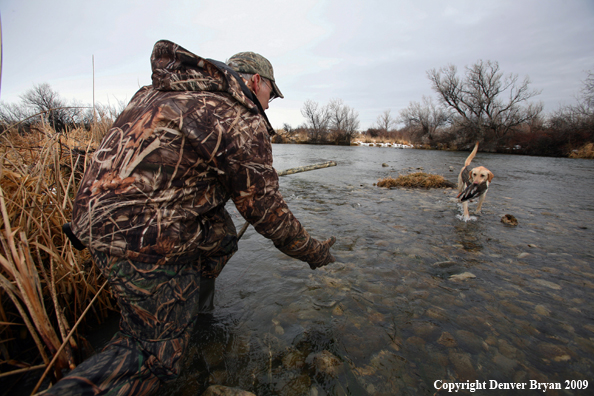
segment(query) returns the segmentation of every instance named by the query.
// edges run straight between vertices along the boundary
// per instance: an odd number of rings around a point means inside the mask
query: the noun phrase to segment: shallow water
[[[182,377],[163,392],[169,395],[199,395],[212,383],[236,387],[262,395],[434,395],[442,382],[470,384],[478,381],[488,389],[473,394],[543,394],[543,390],[529,390],[536,383],[555,383],[575,389],[547,390],[546,395],[593,395],[594,331],[594,248],[594,161],[478,153],[473,164],[485,166],[495,174],[480,216],[472,213],[477,202],[469,204],[474,220],[463,222],[457,216],[462,212],[453,190],[415,190],[378,188],[373,185],[380,178],[417,171],[440,174],[454,182],[468,153],[368,147],[273,145],[276,170],[334,160],[338,166],[280,177],[281,191],[295,215],[315,238],[338,237],[333,250],[338,262],[312,272],[306,263],[286,257],[250,227],[239,243],[239,250],[217,280],[216,310],[212,318],[203,317],[192,340]],[[490,390],[496,380],[497,384],[526,383],[525,391]],[[500,220],[505,213],[517,217],[519,226],[505,226]],[[238,228],[244,223],[232,204],[228,207]]]

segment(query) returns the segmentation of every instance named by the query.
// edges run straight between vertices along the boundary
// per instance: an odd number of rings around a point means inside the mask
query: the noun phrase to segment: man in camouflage
[[[276,84],[271,64],[261,55],[249,52],[236,54],[226,63],[202,58],[169,41],[158,41],[151,56],[152,85],[141,88],[118,118],[96,152],[80,186],[74,205],[72,231],[89,250],[108,281],[121,309],[120,331],[103,351],[85,361],[45,393],[59,395],[107,394],[111,395],[152,394],[162,383],[177,377],[181,358],[199,310],[211,307],[214,280],[237,249],[237,236],[234,224],[224,206],[230,198],[243,217],[285,254],[306,262],[314,269],[335,261],[330,252],[334,237],[322,242],[311,237],[291,212],[279,191],[278,176],[272,166],[271,137],[274,132],[264,112],[272,98],[283,97]]]

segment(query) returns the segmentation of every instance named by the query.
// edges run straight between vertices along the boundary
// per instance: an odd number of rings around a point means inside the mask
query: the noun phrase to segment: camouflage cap
[[[258,74],[262,77],[268,79],[271,83],[275,97],[285,98],[284,97],[275,82],[272,65],[266,58],[259,54],[252,52],[241,52],[232,56],[226,63],[238,73]]]

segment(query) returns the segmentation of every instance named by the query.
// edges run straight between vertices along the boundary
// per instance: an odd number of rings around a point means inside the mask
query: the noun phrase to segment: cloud
[[[260,53],[272,61],[277,81],[287,99],[274,101],[269,112],[274,125],[280,127],[285,122],[295,126],[301,123],[300,108],[307,98],[326,104],[331,98],[339,98],[359,112],[362,128],[369,127],[383,110],[391,110],[395,115],[411,101],[419,101],[423,95],[433,95],[426,74],[427,70],[453,64],[461,70],[480,59],[499,61],[503,72],[530,76],[533,88],[543,90],[537,100],[543,100],[547,112],[574,101],[587,71],[594,69],[594,4],[589,0],[543,2],[539,0],[483,2],[465,0],[439,1],[321,0],[187,1],[164,2],[152,0],[85,2],[71,0],[58,2],[6,0],[2,4],[3,50],[2,100],[13,102],[35,83],[47,82],[65,98],[91,103],[93,81],[92,56],[95,60],[95,96],[98,101],[129,100],[140,85],[150,84],[150,55],[154,43],[160,39],[169,39],[202,56],[224,61],[235,53],[248,50]]]

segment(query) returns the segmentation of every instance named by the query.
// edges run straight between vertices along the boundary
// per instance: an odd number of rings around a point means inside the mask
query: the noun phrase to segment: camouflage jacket
[[[230,198],[241,214],[262,235],[272,240],[276,247],[287,255],[314,264],[322,262],[328,255],[328,246],[312,238],[290,211],[279,191],[278,176],[273,168],[270,135],[273,131],[257,101],[234,72],[219,62],[204,59],[169,41],[159,41],[155,45],[151,58],[153,84],[140,89],[116,121],[95,153],[82,181],[74,203],[72,230],[89,249],[142,262],[164,264],[185,259],[192,260],[199,256],[215,254],[224,236],[221,212]]]

